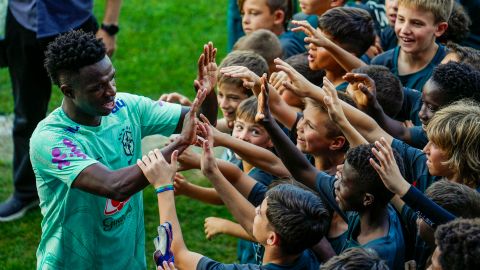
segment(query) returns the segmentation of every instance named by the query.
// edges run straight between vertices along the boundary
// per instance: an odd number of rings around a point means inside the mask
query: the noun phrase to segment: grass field
[[[213,1],[203,0],[187,2],[178,0],[162,1],[149,1],[132,0],[123,2],[120,21],[121,29],[117,42],[118,48],[112,60],[117,72],[116,79],[118,91],[129,92],[157,99],[164,92],[179,91],[191,97],[193,95],[192,82],[195,76],[196,61],[204,43],[211,40],[219,49],[219,60],[226,54],[226,19],[227,1]],[[203,231],[204,218],[210,216],[230,216],[223,207],[214,207],[195,202],[187,198],[180,197],[175,200],[187,245],[190,249],[226,262],[233,262],[235,258],[235,239],[223,235],[211,241],[206,241]],[[0,269],[34,269],[36,262],[35,254],[41,232],[40,223],[42,218],[39,210],[29,211],[24,219],[9,223],[0,223]],[[152,238],[155,234],[158,223],[158,213],[153,188],[148,188],[144,191],[147,255],[148,269],[154,269],[151,258],[153,250]],[[13,113],[13,102],[7,69],[0,69],[0,115],[7,115]],[[11,160],[8,158],[0,160],[0,201],[6,199],[12,191]],[[61,96],[58,89],[54,88],[49,110],[60,106]],[[189,180],[206,186],[207,182],[198,172],[186,173]],[[102,18],[104,1],[95,1],[95,13],[100,20]]]

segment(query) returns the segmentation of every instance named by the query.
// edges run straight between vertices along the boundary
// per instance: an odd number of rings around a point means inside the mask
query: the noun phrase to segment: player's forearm
[[[337,123],[336,123],[348,141],[350,145],[350,147],[355,147],[362,144],[368,144],[368,141],[353,127],[347,119],[345,119]]]
[[[253,235],[252,230],[253,222],[255,215],[254,207],[236,190],[222,174],[219,170],[214,170],[206,175],[211,182],[218,193],[220,197],[233,216],[238,221],[248,234]]]
[[[105,15],[104,13],[103,23],[106,24],[111,24],[118,25],[121,6],[122,0],[106,0]]]
[[[213,126],[216,126],[217,122],[218,105],[217,96],[213,88],[208,95],[206,97],[201,107],[200,108],[200,113],[202,113],[210,122]]]
[[[291,141],[285,133],[281,129],[277,123],[272,119],[261,122],[267,130],[274,145],[275,149],[283,163],[287,168],[292,176],[298,181],[301,182],[309,187],[314,189],[316,188],[315,181],[316,170],[310,163],[303,154]]]

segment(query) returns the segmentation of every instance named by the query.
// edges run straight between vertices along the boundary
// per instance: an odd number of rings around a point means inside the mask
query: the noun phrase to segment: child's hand
[[[214,147],[218,146],[222,146],[222,144],[220,142],[223,137],[228,134],[221,132],[211,124],[207,118],[202,114],[200,114],[200,118],[202,121],[204,123],[210,126],[212,132],[213,138],[214,143],[213,144]],[[207,138],[208,134],[205,134],[206,130],[199,125],[199,130],[200,136],[202,136],[204,140]],[[203,146],[200,143],[199,147]],[[203,145],[203,140],[202,143]]]
[[[178,150],[176,150],[172,153],[171,160],[170,164],[166,161],[159,149],[154,150],[149,152],[148,155],[143,156],[141,160],[137,160],[137,164],[140,168],[147,179],[155,188],[157,188],[163,185],[170,184],[172,183],[172,179],[176,172],[177,168],[177,163]]]
[[[192,104],[192,102],[186,97],[178,93],[174,92],[175,93],[163,94],[161,95],[159,99],[159,100],[168,102],[173,103],[178,103],[185,106],[191,106]]]
[[[180,135],[182,140],[187,144],[193,144],[197,141],[196,131],[197,127],[196,124],[197,122],[196,115],[198,111],[206,96],[206,90],[200,89],[197,93],[196,97],[190,108],[190,110],[185,116],[181,133]]]
[[[255,117],[255,121],[258,122],[266,122],[270,121],[272,117],[271,116],[269,108],[268,100],[269,96],[269,91],[267,79],[266,74],[264,74],[261,78],[262,83],[261,90],[260,94],[258,96],[257,113]]]
[[[204,227],[205,229],[205,234],[207,239],[210,240],[215,236],[223,233],[223,229],[225,226],[226,220],[222,218],[213,217],[209,217],[205,219]]]
[[[157,270],[176,270],[176,269],[173,262],[167,263],[167,261],[164,261],[163,264],[163,266],[159,266],[158,265]]]
[[[342,122],[348,121],[345,116],[344,113],[343,109],[338,97],[337,91],[332,83],[325,76],[323,79],[323,90],[325,91],[326,95],[324,98],[324,102],[327,107],[329,116],[331,120],[337,124],[341,123]]]
[[[220,69],[220,72],[226,76],[236,78],[240,78],[243,82],[243,86],[248,89],[252,89],[255,95],[258,95],[260,91],[260,84],[261,86],[260,78],[259,76],[250,70],[246,67],[240,66],[230,66]]]
[[[277,57],[274,61],[277,69],[282,71],[286,73],[290,80],[283,81],[283,86],[297,95],[301,97],[307,97],[311,96],[311,91],[317,87],[310,82],[302,75],[287,63]]]
[[[282,71],[278,71],[280,72],[273,72],[270,77],[269,82],[277,91],[280,96],[282,95],[282,94],[286,89],[284,85],[283,86],[283,82],[288,81],[289,79],[288,75],[284,72]]]
[[[194,80],[194,86],[197,91],[200,89],[206,89],[207,91],[206,95],[210,94],[213,90],[217,82],[216,72],[217,72],[216,56],[217,50],[214,46],[212,42],[208,42],[208,44],[205,44],[203,53],[200,56],[198,62],[198,72],[196,80]]]
[[[203,126],[206,132],[207,136],[206,140],[203,143],[203,154],[201,157],[201,170],[204,175],[208,177],[213,176],[220,173],[214,154],[213,149],[213,135],[211,129],[211,128],[208,124],[202,123]]]
[[[342,77],[352,85],[353,93],[348,93],[354,101],[359,109],[364,111],[374,107],[376,102],[376,89],[374,81],[367,75],[363,74],[348,73]]]
[[[178,158],[178,163],[179,161],[180,166],[177,170],[182,171],[193,169],[198,169],[200,166],[200,155],[194,152],[192,149],[193,145],[184,150]]]
[[[297,27],[293,28],[292,31],[295,32],[303,32],[308,36],[303,40],[307,43],[313,43],[315,46],[320,47],[327,47],[329,46],[331,42],[328,38],[324,36],[322,32],[312,27],[308,22],[309,21],[300,21],[292,20],[292,24],[297,25]]]
[[[380,164],[376,163],[372,158],[369,160],[371,164],[377,172],[381,178],[385,186],[392,192],[400,196],[401,197],[405,195],[410,187],[410,185],[403,177],[401,173],[394,157],[393,151],[391,147],[383,137],[379,141],[375,141],[375,147],[377,148],[372,148],[372,152],[378,160]]]
[[[183,195],[185,194],[185,190],[187,189],[190,184],[190,182],[186,180],[186,179],[182,174],[177,172],[174,177],[173,181],[174,189],[174,193],[176,196]]]

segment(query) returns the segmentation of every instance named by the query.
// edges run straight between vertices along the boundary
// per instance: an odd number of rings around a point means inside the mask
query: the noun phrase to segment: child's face
[[[305,109],[303,112],[304,116],[299,122],[297,126],[297,148],[302,152],[314,155],[324,154],[330,152],[330,147],[332,139],[328,138],[327,134],[327,130],[325,127],[325,122],[330,121],[327,112],[322,112],[318,109],[311,105],[307,104]]]
[[[446,152],[438,147],[436,144],[431,141],[430,140],[424,148],[423,151],[426,154],[427,160],[426,164],[428,168],[430,174],[434,176],[442,176],[448,179],[453,179],[453,173],[449,166],[444,163],[449,160]]]
[[[300,3],[300,7],[302,12],[308,15],[316,15],[320,16],[321,15],[331,8],[330,1],[320,0],[300,0],[299,3]]]
[[[273,233],[272,228],[270,224],[266,215],[267,207],[268,207],[267,202],[267,197],[266,197],[261,204],[255,208],[255,215],[252,228],[252,233],[255,238],[260,244],[265,245],[267,244],[267,240],[272,233]]]
[[[235,120],[235,115],[236,109],[241,101],[242,101],[248,97],[243,87],[239,87],[233,84],[223,83],[218,86],[218,92],[217,97],[220,108],[223,114],[225,119],[230,122]]]
[[[435,82],[430,79],[426,82],[423,88],[422,95],[422,105],[419,114],[420,121],[422,122],[422,128],[425,130],[429,122],[434,115],[440,108],[442,106],[446,103],[443,99],[441,95],[441,91]]]
[[[259,125],[260,124],[250,122],[240,118],[236,118],[232,132],[232,136],[234,137],[253,144],[263,148],[270,148],[274,146],[271,141],[268,133],[263,126]]]
[[[355,178],[357,178],[357,174],[351,166],[350,166],[347,161],[342,165],[338,165],[337,169],[336,178],[338,179],[334,182],[336,200],[340,208],[344,211],[353,210],[358,209],[358,206],[363,205],[362,192],[356,187],[356,183]]]
[[[271,13],[269,8],[267,5],[267,0],[246,0],[243,5],[242,10],[242,26],[245,33],[248,34],[256,30],[261,29],[273,30],[275,23],[275,18],[274,13]]]
[[[311,42],[308,46],[309,50],[308,51],[308,60],[310,69],[315,70],[325,69],[326,70],[331,70],[340,65],[338,65],[338,64],[332,56],[329,51],[322,47],[318,47],[312,43]],[[323,33],[324,35],[331,40],[332,40],[331,36],[324,32]]]
[[[427,12],[417,9],[403,6],[399,6],[395,26],[395,32],[402,50],[407,53],[419,53],[428,51],[435,43],[435,38],[441,36],[446,29],[445,23],[436,24],[432,12]]]
[[[385,0],[385,5],[386,13],[390,26],[395,26],[396,19],[398,10],[398,0]]]

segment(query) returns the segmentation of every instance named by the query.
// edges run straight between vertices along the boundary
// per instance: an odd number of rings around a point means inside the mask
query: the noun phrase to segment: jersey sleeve
[[[160,101],[155,101],[149,98],[140,96],[130,95],[124,95],[120,98],[125,98],[131,105],[134,109],[134,113],[137,115],[138,123],[141,127],[142,137],[155,134],[159,134],[168,137],[174,132],[180,119],[182,107],[181,105]]]
[[[91,157],[85,153],[85,149],[81,144],[73,138],[64,135],[46,131],[44,132],[38,133],[31,137],[30,146],[30,155],[33,169],[36,174],[37,180],[40,176],[44,181],[50,182],[48,181],[58,180],[70,186],[79,174],[87,167],[98,162],[95,158]]]

